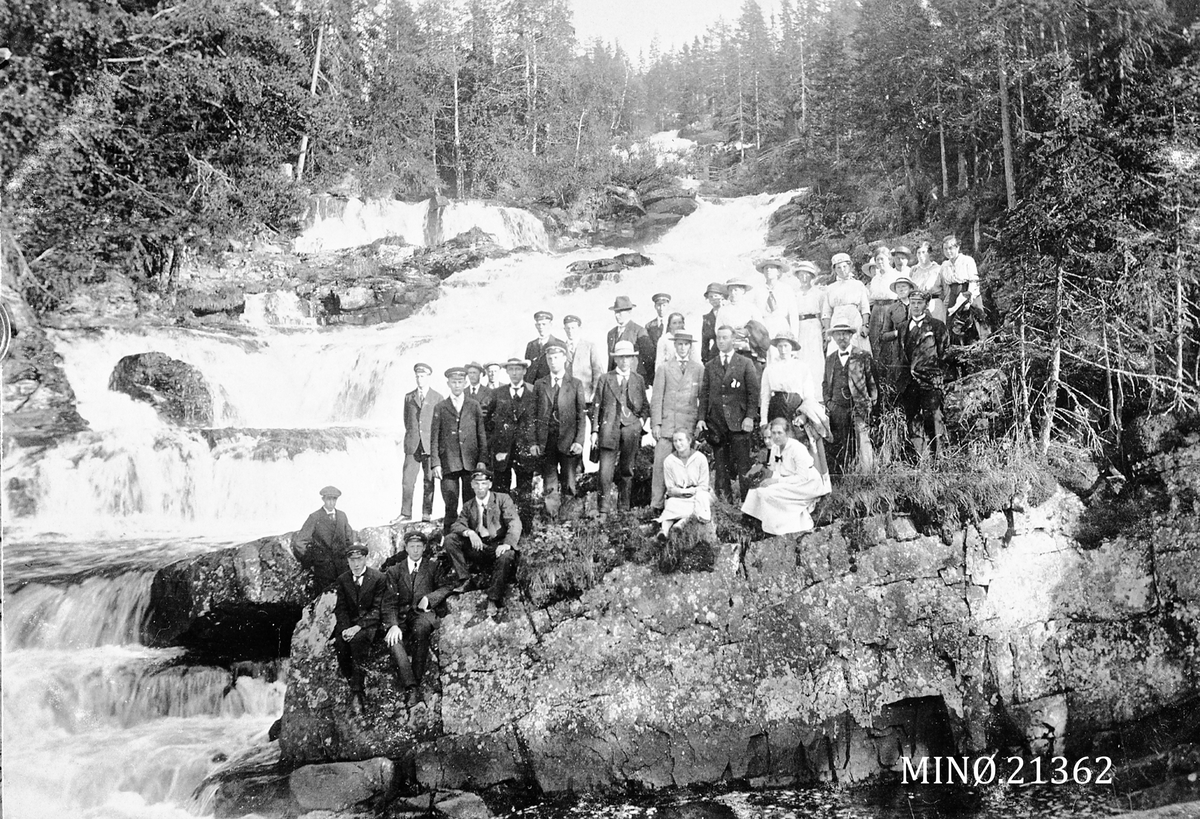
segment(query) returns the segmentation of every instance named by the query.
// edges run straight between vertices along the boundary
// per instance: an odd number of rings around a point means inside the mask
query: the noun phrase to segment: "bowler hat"
[[[564,326],[569,323],[573,322],[579,325],[583,324],[581,320],[578,316],[571,314],[564,316],[563,322]]]
[[[342,494],[340,490],[334,486],[330,485],[323,487],[320,491],[320,497],[324,498],[327,497],[331,497],[338,498]]]
[[[515,357],[511,357],[502,365],[506,368],[512,366],[519,366],[528,369],[531,363],[529,360]]]
[[[837,253],[831,259],[831,265],[836,267],[838,264],[843,262],[852,264],[852,260],[849,254],[845,253]]]
[[[692,343],[695,339],[689,332],[683,331],[675,332],[672,338],[673,342],[685,342]]]
[[[707,298],[711,293],[716,293],[724,297],[728,297],[728,289],[724,284],[717,282],[713,282],[708,285],[704,295]]]
[[[774,345],[779,342],[785,342],[790,344],[794,350],[800,350],[800,345],[792,333],[784,331],[777,334],[771,340],[771,344]]]
[[[462,366],[453,366],[448,368],[444,372],[444,377],[449,378],[460,375],[465,377],[466,373],[466,368]]]
[[[917,289],[915,283],[907,275],[899,275],[891,282],[890,287],[894,293],[898,284],[904,283],[909,285],[911,289],[915,291]]]
[[[367,544],[360,542],[355,542],[347,548],[345,553],[347,556],[356,554],[365,555],[369,554],[369,548]]]
[[[553,320],[553,314],[548,311],[543,310],[539,310],[534,313],[534,317],[535,321],[540,319]]]
[[[628,296],[616,296],[614,303],[609,309],[615,312],[630,310],[632,310],[636,305],[632,303]]]
[[[653,295],[652,300],[655,305],[661,302],[669,302],[673,299],[670,294],[660,292]]]
[[[407,545],[410,542],[419,542],[423,544],[427,544],[427,540],[424,534],[420,531],[416,529],[410,529],[403,535],[403,543]]]
[[[634,347],[633,343],[627,340],[621,340],[616,343],[612,352],[612,357],[633,356],[637,356],[638,354]]]
[[[433,371],[431,365],[421,362],[417,362],[413,368],[415,373],[423,372],[427,374],[432,374]]]

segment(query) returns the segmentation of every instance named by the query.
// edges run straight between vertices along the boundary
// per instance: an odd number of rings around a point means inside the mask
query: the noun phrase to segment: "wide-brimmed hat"
[[[689,332],[684,331],[680,331],[673,334],[672,339],[673,342],[684,342],[693,343],[695,339]]]
[[[337,487],[331,485],[327,485],[320,490],[320,498],[330,497],[339,498],[342,493]]]
[[[501,365],[506,368],[512,366],[519,366],[528,369],[532,363],[529,360],[515,357],[511,357]]]
[[[706,299],[710,294],[715,292],[723,297],[728,297],[728,288],[723,284],[719,282],[711,282],[708,286],[704,294]]]
[[[465,369],[468,371],[472,369],[475,369],[482,373],[485,369],[483,365],[477,361],[473,361],[465,365]]]
[[[891,282],[890,287],[895,293],[897,285],[903,283],[908,284],[914,292],[917,288],[916,283],[906,275],[899,275]]]
[[[726,288],[741,287],[747,290],[753,289],[753,283],[746,279],[740,276],[735,276],[726,281]]]
[[[861,328],[862,318],[858,309],[854,304],[838,305],[832,314],[830,332],[841,330],[856,332]]]
[[[449,378],[460,375],[462,376],[466,376],[466,368],[462,366],[453,366],[448,368],[444,372],[444,377]]]
[[[793,268],[793,272],[797,274],[806,273],[815,277],[820,274],[820,270],[817,264],[813,262],[805,260],[801,260]]]
[[[908,247],[904,245],[899,245],[891,250],[892,255],[903,255],[907,257],[911,258],[912,253]]]
[[[838,253],[831,257],[831,265],[835,267],[840,263],[844,262],[852,264],[852,260],[849,254],[845,253]]]
[[[776,334],[771,340],[771,344],[774,345],[779,342],[786,342],[790,344],[794,350],[800,350],[800,345],[798,341],[792,333],[784,331]]]
[[[636,305],[632,303],[628,296],[616,296],[614,303],[609,309],[612,311],[617,312],[628,310],[632,310]]]
[[[612,354],[613,358],[625,356],[637,356],[638,354],[632,342],[626,340],[622,340],[617,342],[613,349]]]
[[[544,310],[539,310],[534,313],[534,317],[535,321],[540,319],[553,320],[553,315],[551,312]]]
[[[792,268],[791,264],[783,259],[775,257],[765,257],[755,261],[754,266],[761,273],[770,268],[774,268],[778,269],[783,273],[790,272]]]
[[[652,298],[652,302],[656,305],[661,302],[669,302],[673,299],[670,294],[660,292],[653,295]]]
[[[501,368],[505,366],[502,362],[496,361],[488,361],[485,366],[490,369],[493,366]]]

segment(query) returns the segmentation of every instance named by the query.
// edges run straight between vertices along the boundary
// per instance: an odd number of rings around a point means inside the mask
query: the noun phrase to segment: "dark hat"
[[[482,373],[485,369],[483,365],[475,361],[473,361],[465,365],[465,369],[468,370],[475,369]]]
[[[444,375],[446,378],[450,378],[456,375],[466,376],[466,368],[462,366],[453,366],[444,370]]]
[[[908,247],[904,245],[899,245],[891,250],[892,255],[903,255],[907,257],[911,257],[912,253]]]
[[[339,489],[331,485],[323,487],[320,491],[320,497],[323,498],[329,496],[336,498],[340,497],[342,493]]]
[[[501,365],[506,368],[510,366],[520,366],[529,369],[531,362],[528,360],[515,357],[511,357]]]
[[[675,342],[694,342],[694,337],[689,333],[685,331],[680,331],[673,334],[672,341]]]
[[[609,309],[615,312],[629,310],[633,309],[636,305],[632,303],[628,296],[617,296],[613,304]]]
[[[534,317],[535,321],[540,319],[553,320],[553,314],[548,311],[544,310],[540,310],[535,312]]]
[[[564,355],[567,353],[567,349],[565,345],[556,341],[547,344],[544,348],[544,352],[548,354],[553,351],[557,351],[563,353]]]
[[[660,292],[653,295],[652,300],[655,305],[661,302],[669,302],[673,299],[670,294]]]
[[[402,541],[405,544],[412,542],[419,542],[423,544],[427,543],[426,536],[420,531],[416,529],[411,529],[404,533]]]
[[[713,282],[708,285],[704,295],[705,297],[714,292],[724,297],[728,297],[728,288],[723,283],[717,282]]]
[[[914,299],[919,299],[922,301],[927,303],[930,299],[930,294],[927,292],[919,288],[914,288],[910,294],[910,301]]]
[[[430,375],[433,372],[432,367],[428,364],[422,362],[418,362],[413,366],[414,372],[418,373],[422,371]]]
[[[491,480],[493,476],[492,471],[486,467],[481,467],[473,470],[471,474],[472,479],[482,479]]]
[[[360,542],[355,542],[346,549],[346,555],[349,556],[355,554],[366,556],[369,552],[369,548],[367,544]]]
[[[563,322],[564,326],[569,323],[573,322],[577,324],[582,325],[581,319],[578,316],[571,314],[564,316]]]

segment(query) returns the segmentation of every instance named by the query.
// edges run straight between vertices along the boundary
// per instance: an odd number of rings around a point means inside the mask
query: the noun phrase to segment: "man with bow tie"
[[[431,637],[439,624],[439,613],[444,613],[444,602],[453,588],[453,578],[445,573],[437,561],[425,556],[427,539],[420,531],[410,530],[404,536],[405,557],[396,562],[385,572],[386,588],[382,605],[382,620],[385,631],[385,642],[389,648],[395,665],[399,684],[404,689],[407,707],[411,708],[422,701],[422,685],[428,660]]]
[[[536,383],[537,403],[536,439],[542,455],[542,474],[545,495],[548,497],[562,486],[567,495],[576,495],[576,480],[581,462],[586,431],[586,405],[583,386],[580,380],[569,375],[566,369],[567,351],[555,342],[548,346],[546,352],[549,374]]]
[[[897,390],[908,424],[910,441],[919,460],[931,451],[936,456],[944,443],[946,434],[942,411],[944,379],[943,364],[948,342],[945,324],[928,314],[928,293],[918,290],[910,294],[909,321],[901,330],[901,349],[905,368],[898,379]]]
[[[860,328],[861,314],[854,305],[839,305],[832,314],[830,333],[837,348],[826,357],[823,384],[823,398],[829,419],[832,438],[829,448],[829,462],[832,470],[842,474],[857,465],[866,472],[872,470],[874,462],[869,425],[871,415],[877,403],[879,393],[874,371],[874,361],[871,354],[854,346],[852,342]]]
[[[660,362],[656,369],[651,406],[651,427],[656,443],[652,480],[651,506],[659,512],[664,508],[666,496],[666,486],[664,474],[664,461],[673,450],[672,435],[682,428],[694,433],[699,417],[699,404],[705,366],[692,358],[693,336],[685,331],[676,331],[673,336],[674,356]]]
[[[611,353],[616,368],[601,377],[590,412],[592,427],[592,443],[599,451],[600,515],[606,515],[611,509],[614,478],[618,496],[617,505],[619,510],[627,510],[630,505],[634,461],[643,433],[643,426],[650,413],[644,379],[633,369],[640,355],[632,341],[623,340],[617,342]]]
[[[485,468],[474,470],[472,477],[472,498],[465,503],[444,543],[445,550],[452,560],[459,584],[454,591],[460,593],[467,591],[471,583],[470,564],[483,568],[492,565],[492,576],[487,592],[487,617],[495,619],[503,607],[508,587],[514,575],[518,553],[517,548],[522,531],[522,524],[515,505],[507,494],[492,491],[492,472]]]
[[[400,515],[394,522],[412,520],[413,498],[418,473],[423,473],[422,520],[429,521],[432,513],[434,486],[431,458],[432,452],[432,423],[435,407],[443,400],[443,396],[428,385],[433,370],[428,364],[418,363],[413,367],[417,387],[406,395],[403,404],[403,417],[405,429],[403,446],[404,458],[402,477],[402,506]]]
[[[478,403],[465,395],[466,369],[460,366],[449,368],[444,372],[451,395],[435,407],[431,433],[433,476],[439,483],[444,506],[443,534],[447,534],[458,512],[459,500],[468,493],[471,471],[482,464],[489,449],[482,410]]]
[[[337,601],[335,607],[335,651],[341,673],[348,680],[351,693],[350,707],[355,716],[361,716],[367,706],[364,687],[365,670],[381,619],[381,606],[386,586],[383,573],[367,565],[368,546],[355,542],[346,551],[349,569],[337,578]]]
[[[742,503],[748,488],[746,478],[751,466],[751,435],[757,424],[760,401],[760,377],[757,368],[751,359],[735,351],[735,329],[729,325],[721,325],[716,330],[716,353],[705,366],[701,389],[698,430],[705,432],[714,454],[714,488],[718,496],[732,503]],[[732,480],[736,476],[739,486],[739,495],[735,497],[732,491]]]
[[[315,591],[319,594],[332,586],[336,580],[347,568],[346,551],[354,539],[354,531],[350,528],[345,512],[335,509],[341,491],[333,486],[325,486],[320,491],[322,507],[310,514],[293,539],[293,548],[299,562],[313,573]]]

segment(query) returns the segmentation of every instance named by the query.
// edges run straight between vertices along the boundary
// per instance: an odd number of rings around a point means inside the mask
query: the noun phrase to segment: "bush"
[[[661,544],[657,560],[657,567],[662,574],[711,571],[715,563],[716,545],[714,532],[712,526],[695,518],[689,518],[673,526],[666,541]]]

